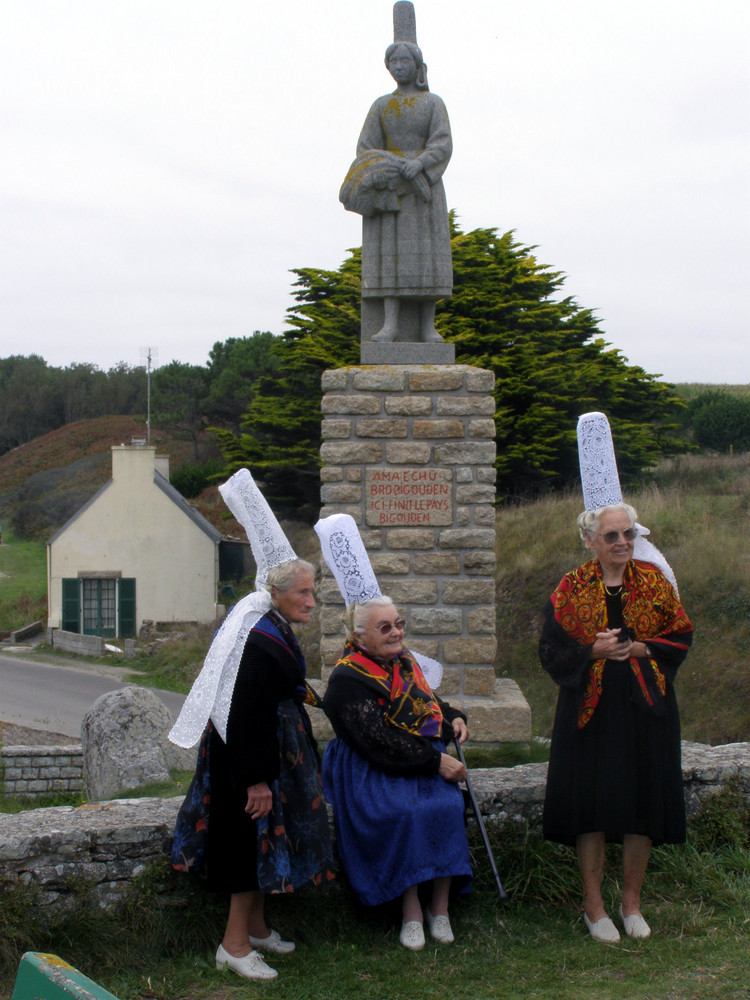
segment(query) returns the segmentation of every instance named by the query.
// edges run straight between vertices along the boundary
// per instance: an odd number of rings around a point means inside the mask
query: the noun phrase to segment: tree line
[[[750,449],[750,398],[711,390],[684,402],[673,386],[633,364],[606,340],[594,313],[563,293],[564,274],[536,260],[535,247],[519,243],[512,231],[501,234],[494,228],[463,232],[451,216],[454,296],[439,303],[436,326],[444,338],[456,345],[456,362],[491,369],[495,374],[498,494],[501,501],[527,497],[578,483],[576,420],[583,411],[602,410],[611,422],[622,482],[634,482],[661,457],[697,445],[724,450]],[[204,366],[173,361],[152,373],[152,423],[184,432],[193,440],[195,464],[182,472],[183,492],[192,496],[210,479],[220,479],[246,464],[263,483],[267,498],[282,511],[316,517],[319,494],[320,404],[322,371],[359,363],[360,251],[356,248],[335,271],[308,267],[293,270],[293,304],[287,311],[287,329],[280,337],[264,331],[215,343]],[[122,364],[106,372],[82,363],[59,369],[34,356],[0,359],[0,453],[72,420],[114,413],[143,414],[146,408],[146,370]],[[224,468],[201,464],[200,438],[207,428],[214,433],[224,456]]]
[[[0,359],[0,454],[69,423],[111,414],[140,414],[145,412],[147,391],[144,369],[132,368],[122,362],[107,371],[87,363],[75,363],[65,367],[50,366],[41,356],[34,354],[28,356],[14,355]]]

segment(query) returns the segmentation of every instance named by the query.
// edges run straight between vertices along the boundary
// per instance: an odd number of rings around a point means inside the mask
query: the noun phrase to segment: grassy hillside
[[[695,626],[695,643],[677,681],[685,737],[711,743],[750,740],[750,544],[747,539],[750,510],[750,456],[691,455],[662,463],[650,485],[627,496],[677,574],[683,603]],[[37,543],[20,543],[6,528],[7,511],[21,504],[33,511],[52,510],[57,514],[56,528],[110,477],[110,446],[143,434],[143,425],[122,416],[70,425],[0,457],[0,522],[6,544],[0,548],[0,630],[15,628],[44,614],[44,532]],[[535,734],[549,734],[556,695],[555,687],[538,665],[536,650],[542,606],[562,574],[587,558],[574,526],[581,504],[579,492],[497,510],[497,673],[516,679],[531,704]],[[209,627],[192,642],[165,649],[149,666],[165,672],[161,682],[186,690],[199,668],[212,631]],[[203,492],[196,505],[221,531],[242,535],[214,488]],[[151,436],[159,451],[170,454],[172,469],[192,458],[192,443],[156,430]],[[285,522],[285,529],[300,556],[316,560],[319,550],[314,532],[303,525]],[[311,625],[303,637],[312,665],[316,664],[317,635]]]
[[[651,529],[651,537],[675,570],[684,606],[695,627],[695,643],[676,681],[685,738],[713,744],[750,740],[750,548],[747,529],[750,510],[750,455],[715,458],[689,455],[663,464],[657,471],[654,483],[626,498],[636,506],[640,521]],[[537,647],[543,604],[563,574],[587,559],[574,522],[581,508],[580,493],[571,494],[498,510],[496,519],[498,567],[496,576],[498,649],[496,673],[516,679],[531,706],[534,734],[544,736],[550,734],[557,689],[538,664]],[[149,665],[165,683],[186,690],[199,669],[211,634],[207,629],[188,652],[186,644],[166,644]],[[290,535],[298,552],[314,561],[320,555],[312,530],[292,524]],[[301,637],[314,673],[318,636],[312,625],[304,627]]]
[[[146,427],[143,419],[126,416],[108,416],[68,424],[0,456],[0,524],[5,529],[15,528],[15,534],[44,542],[75,513],[111,476],[111,446],[130,443],[133,438],[146,438]],[[178,432],[152,427],[151,442],[159,454],[170,455],[170,473],[195,459],[192,440]],[[207,492],[204,502],[196,505],[213,524],[223,520],[226,510],[215,489]],[[201,459],[219,456],[218,448],[208,434],[200,441]]]

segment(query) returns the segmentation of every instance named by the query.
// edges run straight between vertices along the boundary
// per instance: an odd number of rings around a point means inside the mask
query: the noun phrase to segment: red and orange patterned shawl
[[[649,563],[631,560],[626,567],[623,583],[622,601],[623,623],[640,640],[646,642],[656,655],[661,647],[665,653],[670,647],[675,651],[688,651],[692,627],[671,584],[657,568]],[[564,577],[551,597],[555,619],[566,633],[584,646],[594,643],[597,633],[607,629],[607,616],[604,586],[598,559],[592,559]],[[598,659],[591,662],[585,691],[579,708],[578,727],[582,728],[591,718],[601,696],[605,659]],[[661,696],[666,693],[666,679],[655,657],[647,658],[630,658],[630,665],[647,705],[653,704],[644,670],[650,669]]]
[[[443,714],[437,699],[431,690],[417,662],[406,649],[390,665],[352,642],[348,642],[335,669],[341,674],[349,674],[373,688],[379,695],[378,701],[384,708],[387,723],[410,733],[432,738],[439,738],[442,731]]]

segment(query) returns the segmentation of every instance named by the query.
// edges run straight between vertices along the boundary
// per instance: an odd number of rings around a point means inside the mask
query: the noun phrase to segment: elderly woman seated
[[[403,921],[399,941],[413,951],[425,947],[424,920],[434,940],[450,944],[454,939],[448,915],[450,883],[455,880],[460,891],[469,891],[471,878],[469,853],[463,818],[464,806],[458,783],[467,776],[463,765],[445,752],[445,742],[454,734],[462,743],[468,737],[465,716],[434,695],[415,659],[403,646],[404,622],[389,597],[381,596],[347,608],[348,641],[330,679],[323,705],[337,736],[326,749],[322,766],[325,794],[334,807],[339,856],[352,887],[364,905],[373,906],[401,897]],[[419,894],[420,884],[432,883],[428,906],[423,910]]]

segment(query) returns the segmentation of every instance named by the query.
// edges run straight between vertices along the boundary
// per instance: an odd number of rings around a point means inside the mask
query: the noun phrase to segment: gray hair
[[[272,567],[268,570],[266,582],[262,586],[269,594],[274,589],[282,593],[291,588],[299,577],[305,573],[314,573],[314,566],[301,558],[287,561]]]
[[[395,607],[392,599],[384,594],[367,600],[361,603],[353,603],[346,608],[345,619],[347,639],[356,641],[361,634],[365,631],[371,610],[380,607]]]
[[[585,542],[594,538],[598,532],[602,514],[610,512],[625,512],[630,520],[631,527],[636,525],[637,511],[630,505],[622,501],[621,502],[605,506],[594,510],[582,512],[577,519],[577,524],[581,539]]]

